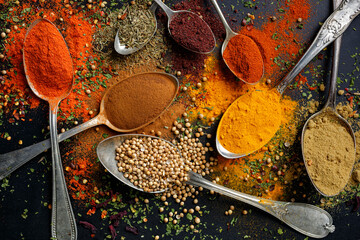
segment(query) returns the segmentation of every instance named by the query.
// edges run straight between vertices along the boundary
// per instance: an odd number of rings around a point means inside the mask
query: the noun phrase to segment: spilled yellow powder
[[[278,130],[281,124],[286,122],[292,117],[284,113],[283,107],[295,109],[296,103],[290,100],[286,99],[281,100],[281,96],[276,89],[269,89],[263,85],[259,85],[256,89],[238,98],[227,110],[221,120],[218,128],[217,135],[222,146],[230,152],[242,154],[249,154],[259,149],[267,143],[268,143]]]
[[[199,114],[203,114],[205,122],[213,117],[215,118],[224,112],[230,105],[233,102],[240,96],[246,93],[249,89],[253,89],[253,86],[245,84],[237,79],[224,64],[222,60],[218,60],[214,56],[210,55],[205,61],[205,68],[203,74],[200,76],[195,76],[189,75],[185,77],[184,82],[188,89],[187,92],[191,98],[195,98],[196,101],[188,110],[189,119],[192,120],[197,118]],[[200,82],[203,86],[199,88],[195,85]],[[206,77],[206,81],[203,81],[203,77]]]

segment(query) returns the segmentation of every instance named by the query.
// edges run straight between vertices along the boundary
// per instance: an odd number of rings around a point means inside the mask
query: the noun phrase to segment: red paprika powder
[[[247,36],[240,34],[230,39],[230,40],[224,51],[223,56],[224,60],[237,77],[248,83],[254,83],[260,80],[263,74],[263,61],[261,53],[259,48],[253,40]]]
[[[210,52],[215,46],[215,40],[211,28],[207,25],[205,21],[201,19],[198,15],[188,12],[180,12],[175,15],[171,20],[169,26],[170,31],[175,41],[181,45],[188,49],[196,52],[203,53]]]
[[[73,78],[73,71],[72,60],[65,42],[61,34],[56,27],[46,20],[41,20],[29,32],[25,39],[23,52],[24,56],[25,69],[25,73],[30,80],[33,88],[36,89],[37,93],[48,98],[57,98],[67,93],[71,89]]]

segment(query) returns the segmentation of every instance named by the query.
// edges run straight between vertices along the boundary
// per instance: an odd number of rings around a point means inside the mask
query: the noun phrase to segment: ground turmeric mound
[[[284,118],[280,99],[282,98],[276,89],[271,90],[265,89],[255,89],[237,99],[229,108],[225,113],[220,122],[217,133],[219,141],[224,148],[233,153],[246,154],[252,153],[266,144],[274,135],[279,128]]]

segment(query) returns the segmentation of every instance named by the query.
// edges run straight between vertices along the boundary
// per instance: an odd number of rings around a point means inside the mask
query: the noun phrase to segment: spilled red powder
[[[311,10],[310,6],[307,0],[300,0],[298,1],[293,1],[284,3],[284,6],[286,13],[281,15],[276,21],[272,21],[269,19],[262,27],[258,28],[255,27],[249,30],[245,26],[241,29],[240,33],[248,36],[256,42],[263,56],[265,71],[265,76],[269,78],[275,78],[274,81],[278,81],[283,78],[278,76],[284,76],[291,68],[290,61],[297,61],[303,55],[298,52],[303,47],[300,45],[301,39],[301,30],[296,28],[299,24],[296,19],[301,18],[303,22],[309,17]],[[292,31],[291,29],[297,29]]]

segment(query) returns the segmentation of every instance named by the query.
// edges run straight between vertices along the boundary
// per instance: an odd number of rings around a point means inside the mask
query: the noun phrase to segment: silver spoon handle
[[[228,24],[221,10],[221,9],[216,0],[210,0],[219,16],[222,23],[226,31],[226,39],[228,39],[236,35],[237,35],[231,28]]]
[[[57,111],[58,107],[57,105],[53,107],[50,107],[50,113],[49,117],[50,121],[50,135],[52,151],[53,188],[52,203],[52,218],[51,231],[53,239],[62,240],[73,240],[77,239],[77,228],[75,223],[75,219],[70,200],[65,180],[61,159],[59,147],[59,141],[57,133]]]
[[[335,230],[332,218],[329,213],[315,206],[302,203],[295,203],[276,201],[260,198],[236,191],[211,182],[205,179],[198,174],[189,171],[189,179],[188,184],[202,187],[241,201],[260,209],[276,217],[291,227],[305,235],[317,238],[324,237]]]
[[[3,154],[0,154],[0,180],[1,180],[23,165],[30,160],[51,147],[50,138],[43,141],[32,145],[27,147]],[[98,125],[102,123],[101,122],[98,117],[96,117],[82,124],[63,133],[59,134],[59,142],[69,138],[81,132]]]
[[[353,20],[360,12],[360,0],[343,0],[338,8],[330,15],[322,26],[314,41],[296,65],[287,75],[280,83],[277,87],[277,89],[281,95],[292,81],[301,71],[318,53],[332,42],[342,34],[348,27]]]
[[[174,11],[171,9],[165,4],[160,0],[155,0],[155,1],[163,10],[166,14],[168,18],[168,20],[169,22],[174,14]]]
[[[336,103],[336,87],[338,72],[339,65],[339,61],[341,46],[342,36],[340,36],[334,41],[333,56],[332,60],[333,59],[330,82],[329,93],[327,101],[325,104],[325,108],[328,107],[335,109]],[[339,4],[338,2],[337,4],[337,0],[332,1],[335,9]]]

